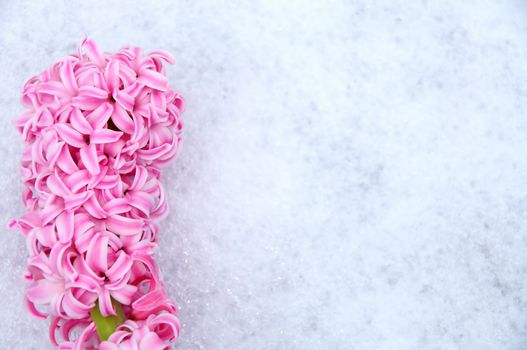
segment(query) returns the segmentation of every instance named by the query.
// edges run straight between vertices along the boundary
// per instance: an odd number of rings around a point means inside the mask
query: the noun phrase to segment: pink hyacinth
[[[51,319],[50,339],[58,349],[167,349],[177,338],[179,326],[175,304],[169,299],[152,256],[156,248],[157,220],[167,212],[166,194],[160,181],[161,167],[173,159],[179,150],[183,99],[170,88],[164,70],[163,62],[174,63],[170,55],[159,50],[145,55],[139,47],[125,47],[115,53],[102,53],[93,41],[84,38],[77,54],[70,55],[53,64],[49,69],[28,80],[22,90],[22,100],[25,110],[15,123],[26,144],[22,158],[21,174],[24,182],[23,202],[27,210],[22,217],[9,223],[11,227],[18,227],[26,238],[29,255],[27,273],[26,303],[33,315]],[[102,318],[118,314],[117,304],[127,320],[106,340],[100,340],[96,324],[91,315],[96,307]]]

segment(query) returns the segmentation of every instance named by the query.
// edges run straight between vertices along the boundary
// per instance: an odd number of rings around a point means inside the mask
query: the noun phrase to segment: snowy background
[[[158,258],[171,295],[178,301],[183,327],[177,350],[464,349],[527,349],[527,42],[527,5],[526,1],[314,1],[50,1],[0,1],[0,136],[1,223],[22,213],[18,169],[21,141],[10,123],[20,112],[19,92],[24,80],[76,49],[84,31],[108,52],[128,43],[173,52],[177,63],[168,70],[172,86],[186,97],[184,146],[180,158],[164,172],[172,213],[163,223]],[[0,349],[50,349],[46,322],[30,318],[22,303],[26,250],[18,232],[5,229],[0,238]]]

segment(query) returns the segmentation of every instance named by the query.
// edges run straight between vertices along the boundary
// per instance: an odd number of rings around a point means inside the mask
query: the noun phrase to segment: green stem
[[[112,315],[105,317],[100,313],[99,305],[98,301],[95,306],[90,313],[92,319],[96,326],[97,333],[101,341],[107,340],[110,336],[116,329],[120,325],[126,321],[126,318],[123,311],[121,304],[116,301],[112,298],[112,304],[116,311],[117,315]]]

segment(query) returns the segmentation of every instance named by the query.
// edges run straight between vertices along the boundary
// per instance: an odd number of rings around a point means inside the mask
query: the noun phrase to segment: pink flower
[[[180,326],[177,318],[171,314],[161,314],[157,315],[151,315],[147,320],[135,322],[128,320],[115,331],[107,341],[102,342],[99,348],[101,350],[137,350],[141,349],[156,350],[163,350],[168,348],[170,344],[177,338]]]
[[[87,277],[79,273],[74,265],[78,255],[70,246],[57,243],[50,252],[48,257],[43,251],[38,255],[30,257],[26,279],[31,282],[27,285],[26,293],[26,297],[29,303],[45,307],[44,313],[36,311],[36,308],[32,307],[33,314],[43,317],[46,314],[74,319],[78,319],[87,317],[91,309],[94,307],[97,296],[90,288],[86,288],[90,282]]]
[[[183,99],[169,87],[164,70],[164,62],[173,63],[171,56],[158,50],[145,55],[141,49],[127,46],[115,53],[102,53],[92,40],[84,39],[77,54],[70,55],[56,62],[47,70],[27,81],[22,90],[22,102],[26,109],[15,123],[26,145],[22,155],[21,174],[24,184],[22,200],[27,211],[22,217],[11,222],[10,227],[18,227],[26,238],[29,257],[27,272],[26,302],[32,315],[51,318],[50,339],[60,349],[166,349],[177,337],[179,330],[176,305],[167,296],[152,255],[156,248],[157,220],[168,212],[166,196],[160,180],[162,166],[172,160],[178,152],[181,139]],[[121,306],[127,320],[108,340],[101,343],[90,315],[97,306],[104,317],[116,314],[115,301]]]

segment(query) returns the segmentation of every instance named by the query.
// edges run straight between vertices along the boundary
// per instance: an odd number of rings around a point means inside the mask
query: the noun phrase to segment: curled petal
[[[91,125],[92,125],[93,129],[100,129],[104,127],[113,112],[113,106],[109,103],[102,104],[85,117]]]
[[[161,146],[146,150],[139,150],[138,153],[141,157],[143,159],[148,161],[152,161],[157,159],[161,157],[171,150],[172,146],[169,144],[163,144]]]
[[[112,297],[116,300],[123,305],[130,305],[132,301],[134,296],[136,293],[138,288],[134,285],[126,284],[118,289],[111,292]]]
[[[61,305],[66,315],[71,318],[78,319],[86,317],[95,304],[93,303],[89,304],[85,304],[78,300],[73,294],[72,289],[68,289],[66,292]]]
[[[110,60],[106,66],[105,70],[104,75],[109,91],[111,92],[119,88],[119,61],[117,60]]]
[[[56,171],[54,171],[56,172],[47,177],[47,179],[46,183],[49,190],[54,194],[61,197],[66,197],[72,194],[70,190],[62,180]]]
[[[79,170],[64,178],[64,182],[72,193],[76,193],[81,189],[88,184],[90,180],[90,176],[88,171],[84,169],[80,170]]]
[[[74,233],[74,217],[73,212],[68,210],[61,213],[56,219],[56,224],[55,222],[58,238],[61,243],[65,243],[69,242],[72,238]]]
[[[42,223],[45,225],[49,223],[53,220],[61,213],[64,208],[64,207],[63,203],[57,200],[53,200],[46,204],[46,205],[40,214],[42,219]]]
[[[113,232],[120,235],[130,235],[141,234],[143,227],[143,222],[140,220],[128,218],[120,215],[115,215],[108,217],[106,224],[109,231]]]
[[[33,303],[42,305],[49,304],[59,295],[63,292],[64,286],[60,281],[56,281],[44,279],[42,279],[30,286],[26,290],[27,299]]]
[[[81,46],[81,50],[84,49],[86,50],[86,54],[90,60],[98,65],[103,65],[104,61],[104,57],[97,45],[93,40],[90,39],[86,39],[82,42]]]
[[[166,349],[166,345],[164,341],[161,339],[159,337],[156,333],[150,332],[145,335],[145,336],[141,338],[139,345],[139,349],[159,350],[163,350]]]
[[[59,157],[57,158],[56,163],[59,168],[66,173],[70,174],[78,170],[77,164],[75,163],[67,146],[63,143],[62,144]]]
[[[174,64],[174,59],[172,55],[164,51],[159,50],[157,51],[152,51],[149,55],[152,57],[157,57],[162,59],[166,61],[170,64]]]
[[[145,184],[147,180],[148,176],[148,170],[144,167],[140,166],[136,166],[135,174],[133,182],[130,188],[132,190],[140,190]]]
[[[100,129],[93,131],[93,132],[90,138],[90,142],[94,144],[100,144],[113,143],[118,141],[123,134],[122,132],[119,132],[107,129]]]
[[[127,200],[123,198],[116,198],[112,200],[111,200],[104,205],[105,210],[106,210],[108,215],[112,216],[112,215],[125,213],[129,211],[130,211],[130,205],[129,205]]]
[[[73,210],[81,206],[87,202],[93,195],[93,192],[83,192],[75,194],[74,194],[64,199],[64,209],[69,210]]]
[[[70,59],[66,59],[62,64],[60,70],[60,76],[65,88],[66,88],[69,93],[72,94],[76,92],[78,88],[78,87],[74,73],[72,63]]]
[[[59,97],[63,98],[68,97],[68,92],[60,82],[49,81],[44,83],[40,84],[39,89],[39,93],[44,94],[53,95],[51,96]]]
[[[83,134],[85,135],[89,135],[93,130],[92,126],[84,115],[78,108],[74,108],[71,113],[70,116],[70,120],[69,118],[71,124],[78,132]]]
[[[133,262],[131,258],[125,253],[122,250],[118,255],[117,260],[113,264],[111,268],[106,272],[106,275],[111,282],[115,282],[123,278],[130,270]]]
[[[134,131],[134,123],[132,119],[126,110],[120,105],[116,103],[112,116],[112,120],[115,125],[122,131],[131,135]]]
[[[151,211],[155,204],[155,199],[149,194],[145,192],[141,191],[132,191],[127,196],[129,203],[129,205],[135,207],[146,215],[149,215]]]
[[[94,217],[98,219],[102,219],[106,218],[107,214],[107,213],[100,203],[96,196],[92,195],[84,204],[84,207],[89,214]]]
[[[106,100],[108,96],[108,92],[100,88],[93,86],[88,86],[82,86],[79,90],[79,96],[85,97],[88,98],[92,98],[100,100]]]
[[[95,175],[99,174],[100,170],[98,159],[97,152],[95,144],[91,144],[81,148],[80,153],[80,157],[86,169],[91,175]]]
[[[124,109],[128,111],[132,111],[134,107],[135,102],[135,98],[127,93],[123,91],[118,91],[114,92],[113,97],[119,105],[123,107]]]
[[[116,311],[112,303],[111,298],[109,291],[105,290],[99,295],[99,307],[101,314],[105,317],[116,314]]]
[[[56,124],[55,129],[60,137],[68,144],[75,147],[80,148],[86,144],[82,135],[68,124]]]
[[[99,349],[100,350],[124,350],[116,344],[108,341],[104,341],[100,344]]]
[[[161,314],[149,317],[147,321],[149,328],[157,333],[163,340],[174,341],[178,336],[180,328],[180,324],[179,320],[176,315],[169,313]]]
[[[108,237],[98,234],[92,240],[88,248],[86,255],[86,262],[91,269],[96,272],[106,272],[107,268],[108,250],[108,244],[109,242]]]
[[[165,75],[150,69],[144,69],[140,74],[138,80],[140,82],[147,86],[157,90],[164,91],[168,90],[168,81]]]
[[[30,313],[34,316],[38,318],[45,319],[48,317],[45,313],[40,312],[35,306],[35,304],[28,299],[27,296],[24,298],[24,302]]]

